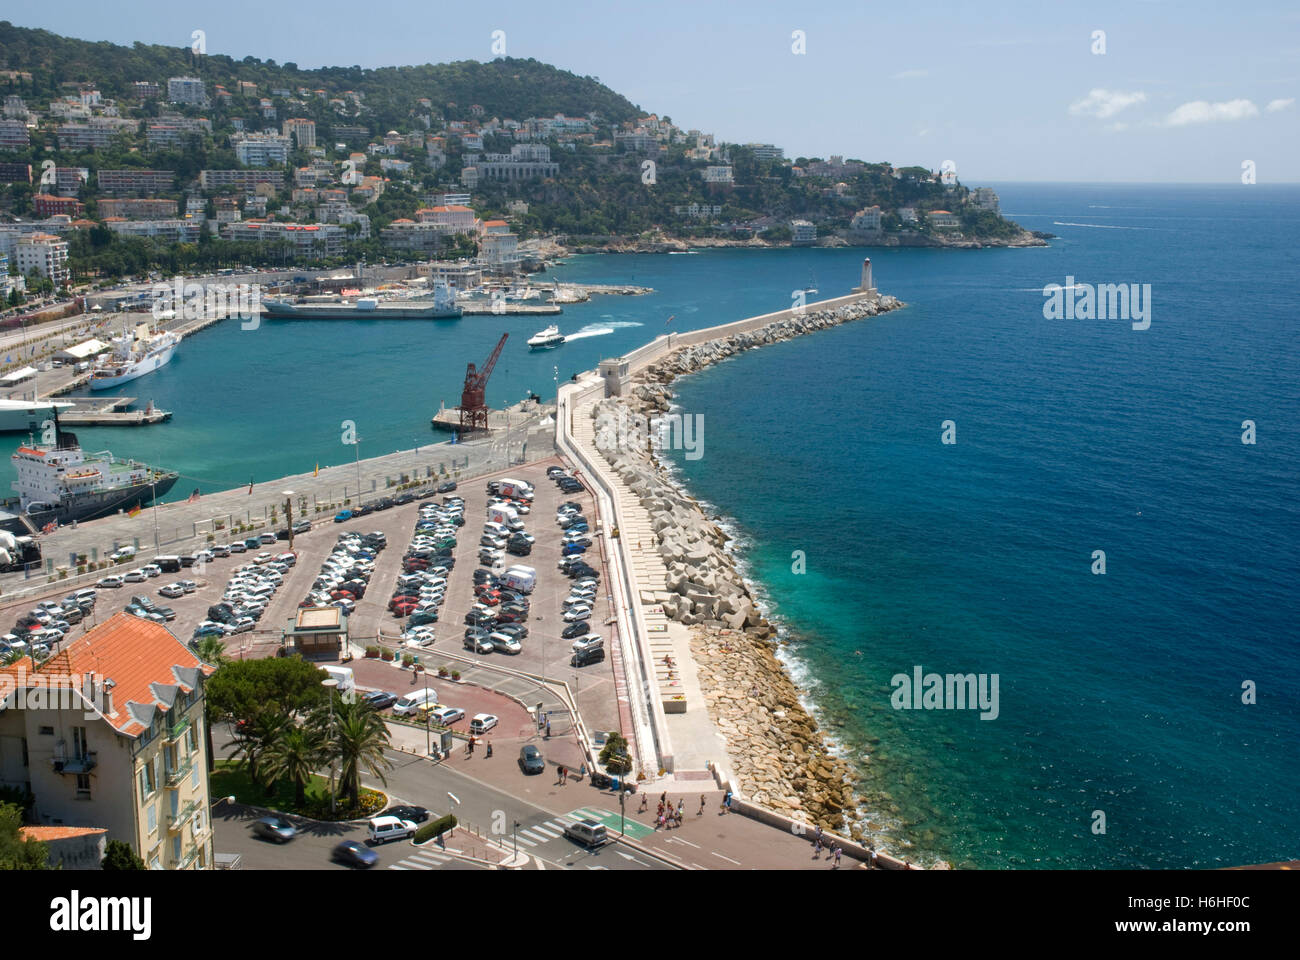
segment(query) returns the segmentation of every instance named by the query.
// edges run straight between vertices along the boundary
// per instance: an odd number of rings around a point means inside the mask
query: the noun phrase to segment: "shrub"
[[[403,667],[410,667],[413,662],[413,656],[407,652],[402,655],[402,663]]]
[[[461,675],[459,670],[454,670],[450,673],[453,680],[457,681],[460,679]]]
[[[380,653],[380,647],[371,645],[365,648],[365,658],[377,658]]]
[[[414,837],[415,842],[420,843],[437,837],[455,827],[458,822],[454,814],[447,814],[420,827]]]
[[[443,666],[438,668],[438,676],[443,679],[449,675],[449,671],[447,667]]]
[[[386,648],[381,651],[381,659],[384,661],[392,661],[394,658],[394,652]]]

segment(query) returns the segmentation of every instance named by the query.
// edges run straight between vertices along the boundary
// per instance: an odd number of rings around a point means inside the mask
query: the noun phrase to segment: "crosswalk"
[[[521,847],[535,847],[563,837],[564,828],[568,823],[575,822],[581,818],[571,814],[519,827],[510,840],[517,839]]]
[[[394,864],[389,865],[390,870],[430,870],[439,868],[444,864],[453,860],[453,857],[430,850],[422,850]]]

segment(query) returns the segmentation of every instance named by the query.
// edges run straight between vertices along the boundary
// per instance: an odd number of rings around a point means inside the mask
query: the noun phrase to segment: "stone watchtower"
[[[870,258],[864,258],[862,266],[861,281],[861,285],[853,289],[853,293],[875,296],[879,293],[873,285],[872,268]]]
[[[599,372],[605,384],[605,397],[623,396],[629,381],[629,363],[626,359],[619,357],[599,361]]]

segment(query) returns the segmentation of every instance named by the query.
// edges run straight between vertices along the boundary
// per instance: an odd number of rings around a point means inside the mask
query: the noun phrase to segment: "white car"
[[[229,633],[233,634],[251,631],[255,628],[256,622],[252,617],[240,617],[230,626]]]
[[[155,564],[146,564],[141,569],[147,577],[152,578],[160,576],[162,572],[161,567]]]
[[[142,568],[129,571],[123,575],[122,580],[127,583],[143,583],[149,578]]]
[[[169,598],[175,598],[184,596],[185,591],[180,583],[172,583],[160,588],[158,592],[162,596]]]
[[[577,604],[568,609],[563,615],[564,622],[574,622],[589,619],[592,613],[591,608],[584,604]]]
[[[445,727],[459,720],[464,719],[465,713],[464,709],[447,706],[439,706],[429,712],[429,719],[434,723]]]
[[[470,733],[474,735],[481,735],[494,728],[498,723],[498,717],[494,715],[485,713],[481,713],[476,715],[471,719],[470,726]]]
[[[178,585],[182,588],[183,592],[187,594],[195,592],[197,590],[198,586],[196,582],[191,580],[183,580],[178,582]]]
[[[231,549],[230,545],[220,544],[218,545],[214,545],[210,548],[212,556],[217,557],[228,557],[231,553]]]

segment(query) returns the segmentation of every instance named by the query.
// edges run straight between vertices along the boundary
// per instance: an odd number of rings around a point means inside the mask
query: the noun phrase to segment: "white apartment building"
[[[64,287],[68,282],[70,273],[67,267],[68,243],[56,235],[41,233],[33,233],[16,240],[13,247],[15,264],[21,274],[26,275],[34,271],[41,276],[53,280],[56,287]]]
[[[170,77],[167,82],[167,98],[169,102],[206,106],[207,98],[204,81],[200,79],[191,77]]]
[[[291,144],[287,136],[273,134],[237,133],[230,137],[238,161],[246,166],[257,167],[279,166],[287,163]]]

